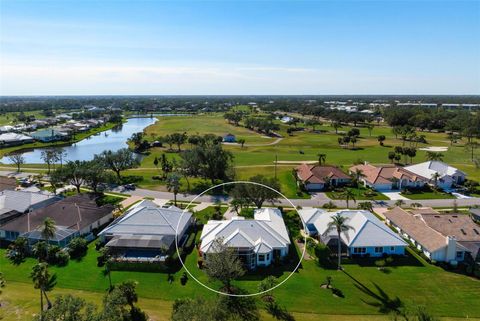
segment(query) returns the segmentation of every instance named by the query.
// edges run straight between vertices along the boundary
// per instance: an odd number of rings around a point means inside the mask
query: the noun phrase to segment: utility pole
[[[278,158],[278,154],[275,154],[275,160],[274,175],[275,179],[277,179],[277,168]]]

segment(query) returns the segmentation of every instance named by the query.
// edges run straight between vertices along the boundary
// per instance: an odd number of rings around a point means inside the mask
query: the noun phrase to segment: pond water
[[[156,118],[145,117],[141,118],[130,118],[124,123],[116,128],[96,134],[71,145],[62,148],[67,154],[65,160],[92,160],[95,154],[98,154],[106,150],[116,151],[127,146],[127,141],[133,133],[140,132],[149,125],[154,124],[157,120]],[[24,152],[23,155],[27,164],[43,164],[44,162],[41,158],[41,153],[44,148],[37,148],[32,150]],[[3,157],[0,161],[1,162],[6,164],[11,163],[7,157]]]

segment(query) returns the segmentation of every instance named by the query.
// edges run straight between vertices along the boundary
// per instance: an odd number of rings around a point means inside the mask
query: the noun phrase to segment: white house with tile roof
[[[290,239],[280,210],[273,208],[264,208],[255,210],[254,215],[254,219],[246,219],[243,217],[236,216],[228,220],[211,220],[204,226],[200,240],[201,241],[200,250],[204,258],[210,253],[214,252],[213,244],[216,239],[222,239],[224,244],[235,249],[239,257],[245,264],[248,269],[254,269],[259,266],[269,266],[276,258],[280,259],[285,257],[288,253],[290,244]]]

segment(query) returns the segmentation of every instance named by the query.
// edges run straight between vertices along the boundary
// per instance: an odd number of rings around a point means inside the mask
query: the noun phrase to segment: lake
[[[95,154],[98,154],[106,150],[116,151],[127,146],[127,141],[133,133],[140,132],[149,125],[153,124],[158,120],[155,118],[144,117],[140,118],[130,118],[124,123],[116,128],[99,133],[82,140],[69,146],[61,147],[67,154],[65,160],[92,160]],[[44,162],[41,158],[41,152],[46,148],[35,148],[35,149],[22,153],[25,159],[25,163],[30,164],[43,164]],[[11,163],[7,157],[3,157],[0,162],[7,164]]]

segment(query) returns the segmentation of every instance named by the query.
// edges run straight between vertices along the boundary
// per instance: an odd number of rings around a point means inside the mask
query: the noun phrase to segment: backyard
[[[374,298],[360,290],[358,286],[367,288],[377,294],[382,290],[391,299],[397,297],[406,305],[418,304],[426,306],[433,313],[440,316],[480,318],[480,307],[477,303],[480,290],[480,280],[454,273],[445,271],[439,267],[428,264],[413,253],[414,262],[410,265],[391,267],[389,273],[381,272],[374,266],[366,266],[354,263],[345,264],[345,273],[321,268],[315,260],[303,261],[299,270],[283,285],[273,292],[278,301],[302,320],[314,320],[325,315],[325,320],[331,317],[337,320],[371,320],[375,314],[379,320],[389,320],[389,317],[381,316],[374,303],[378,303]],[[111,275],[114,283],[130,279],[138,281],[139,303],[157,320],[166,320],[170,312],[172,300],[181,297],[210,297],[214,295],[190,278],[183,287],[179,280],[185,269],[182,269],[173,275],[174,280],[171,285],[168,281],[168,275],[163,273],[124,271],[113,271]],[[71,260],[66,267],[52,267],[58,278],[57,286],[50,295],[52,296],[72,290],[77,294],[96,303],[108,287],[108,280],[103,273],[104,267],[97,267],[96,261],[97,253],[92,242],[87,255],[80,261]],[[35,263],[35,259],[29,259],[15,269],[5,257],[5,251],[0,249],[0,266],[7,282],[3,292],[2,304],[5,308],[4,316],[5,320],[23,320],[25,315],[36,312],[38,305],[37,291],[33,289],[29,275],[31,268]],[[209,283],[205,274],[196,267],[197,255],[195,250],[186,258],[186,266],[198,279],[215,288],[215,284]],[[344,298],[333,297],[331,293],[320,288],[327,276],[332,276],[334,286],[343,292]],[[257,291],[258,279],[245,277],[243,281],[236,281],[237,285],[251,292]],[[282,280],[288,274],[286,270],[279,276]]]

